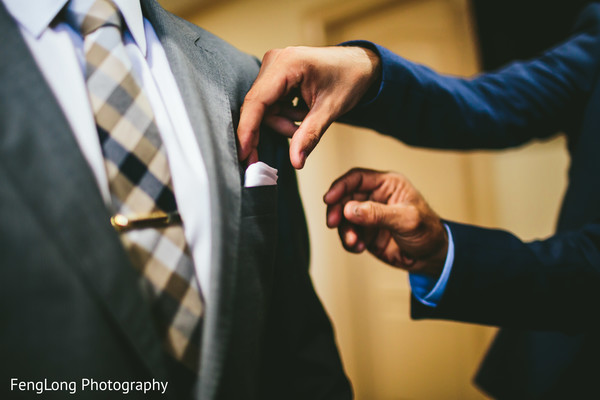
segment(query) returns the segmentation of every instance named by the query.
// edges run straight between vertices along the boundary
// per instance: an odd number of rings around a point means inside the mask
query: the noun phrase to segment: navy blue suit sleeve
[[[343,121],[371,128],[399,139],[410,145],[448,149],[480,149],[516,146],[535,138],[547,137],[559,131],[577,135],[584,110],[600,71],[600,5],[592,4],[584,10],[571,38],[534,60],[514,63],[498,71],[479,75],[468,79],[441,75],[424,66],[407,61],[384,48],[368,42],[350,42],[372,49],[381,55],[383,75],[379,91],[371,100],[360,105],[344,117]],[[596,222],[579,230],[562,232],[546,240],[525,243],[507,232],[449,223],[454,237],[455,251],[454,265],[444,294],[436,308],[424,306],[413,298],[412,312],[413,318],[439,318],[509,327],[560,330],[582,330],[599,323],[597,318],[590,318],[600,304],[600,223]]]
[[[455,261],[445,292],[437,308],[423,306],[415,298],[412,302],[412,317],[417,318],[437,318],[479,323],[507,327],[550,330],[579,331],[598,323],[598,318],[590,318],[598,309],[600,303],[600,222],[588,224],[579,230],[562,232],[544,240],[525,243],[508,232],[452,223],[448,223],[455,240]]]
[[[575,130],[585,104],[598,74],[600,59],[600,22],[598,18],[600,5],[595,4],[586,8],[579,19],[573,35],[565,42],[532,61],[514,63],[496,72],[482,74],[468,79],[441,75],[426,67],[406,60],[384,48],[369,42],[349,42],[345,44],[367,47],[379,53],[382,61],[382,79],[379,91],[373,100],[356,108],[344,117],[341,121],[367,127],[397,138],[410,145],[447,149],[503,148],[518,145],[535,138],[546,137],[560,131]]]

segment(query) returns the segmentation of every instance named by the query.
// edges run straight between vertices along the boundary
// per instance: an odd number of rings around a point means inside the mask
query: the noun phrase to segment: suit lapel
[[[224,65],[218,52],[203,46],[198,31],[162,9],[154,0],[142,2],[145,16],[150,20],[162,44],[186,106],[188,115],[192,124],[209,177],[212,223],[211,290],[207,297],[207,311],[205,317],[202,349],[200,399],[213,399],[217,397],[230,339],[234,312],[233,307],[238,263],[237,256],[241,218],[241,184],[230,105],[221,71]]]
[[[158,378],[165,377],[160,344],[154,332],[150,313],[138,287],[138,280],[117,235],[109,224],[109,216],[93,175],[78,146],[68,123],[30,53],[16,25],[0,3],[0,81],[0,168],[5,169],[13,185],[19,190],[24,204],[28,205],[40,228],[46,231],[48,240],[60,249],[68,265],[82,280],[107,314],[121,330],[151,373]]]

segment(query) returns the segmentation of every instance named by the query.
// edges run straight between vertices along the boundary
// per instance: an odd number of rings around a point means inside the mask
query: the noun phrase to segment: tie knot
[[[110,0],[94,0],[91,6],[86,9],[82,1],[75,0],[71,0],[66,11],[66,18],[68,23],[74,28],[79,31],[82,36],[86,36],[101,27],[108,26],[113,26],[121,30],[123,26],[122,18],[117,6]]]

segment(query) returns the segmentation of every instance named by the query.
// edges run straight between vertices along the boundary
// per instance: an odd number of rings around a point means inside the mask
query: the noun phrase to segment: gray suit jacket
[[[90,170],[77,145],[65,117],[35,63],[15,23],[0,3],[0,388],[1,398],[37,398],[35,392],[10,391],[10,377],[21,380],[78,381],[77,398],[121,398],[121,392],[81,392],[80,379],[131,381],[173,378],[153,328],[148,307],[136,285],[137,279],[116,233],[111,228],[107,211]],[[196,399],[347,399],[352,393],[340,362],[329,321],[314,291],[308,273],[308,237],[294,172],[288,161],[286,139],[264,132],[259,149],[261,159],[280,170],[279,187],[243,189],[236,151],[235,131],[241,103],[260,67],[255,59],[240,52],[210,34],[164,11],[154,0],[142,1],[144,15],[151,21],[163,45],[183,97],[206,164],[211,185],[213,268],[210,299],[204,322],[200,382],[193,390]],[[182,398],[174,380],[171,384],[170,398]],[[46,398],[66,398],[67,392],[45,392]],[[127,397],[153,398],[131,392]]]

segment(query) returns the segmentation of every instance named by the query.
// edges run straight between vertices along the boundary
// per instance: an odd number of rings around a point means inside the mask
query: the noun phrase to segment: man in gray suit
[[[116,208],[114,180],[121,173],[108,163],[109,144],[116,143],[97,115],[106,109],[90,87],[94,72],[99,80],[95,90],[105,91],[103,66],[90,58],[92,48],[82,27],[70,22],[71,8],[94,8],[94,1],[22,2],[18,0],[1,0],[0,13],[0,383],[2,398],[66,398],[114,398],[233,399],[347,399],[353,397],[337,353],[331,325],[314,291],[308,272],[308,238],[294,171],[289,163],[286,139],[263,133],[259,147],[259,159],[279,171],[277,186],[271,178],[267,185],[244,184],[244,168],[237,161],[235,132],[242,100],[259,70],[258,62],[208,33],[164,11],[154,0],[139,2],[115,0],[123,35],[119,48],[125,53],[138,86],[122,86],[126,93],[139,86],[151,116],[148,131],[160,132],[152,140],[167,153],[170,197],[162,189],[155,199],[177,206],[162,216],[124,219],[114,212],[130,206],[125,200]],[[178,261],[163,287],[157,289],[151,261],[135,269],[134,250],[139,232],[152,229],[163,234],[171,228],[183,232],[180,253],[193,260],[186,274],[176,275],[183,264]],[[181,303],[197,304],[197,314],[186,342],[189,364],[181,362],[173,329],[184,329],[190,318],[172,317],[178,326],[162,325],[157,316],[170,307],[179,313],[181,304],[165,306],[160,296],[179,291]],[[150,187],[146,174],[154,166],[129,165],[129,174],[141,170],[140,179],[125,182],[133,198]],[[117,106],[108,113],[128,133],[134,107],[115,117]],[[153,245],[151,257],[168,259],[173,252],[160,244]],[[120,87],[102,101],[123,104],[113,96]]]

